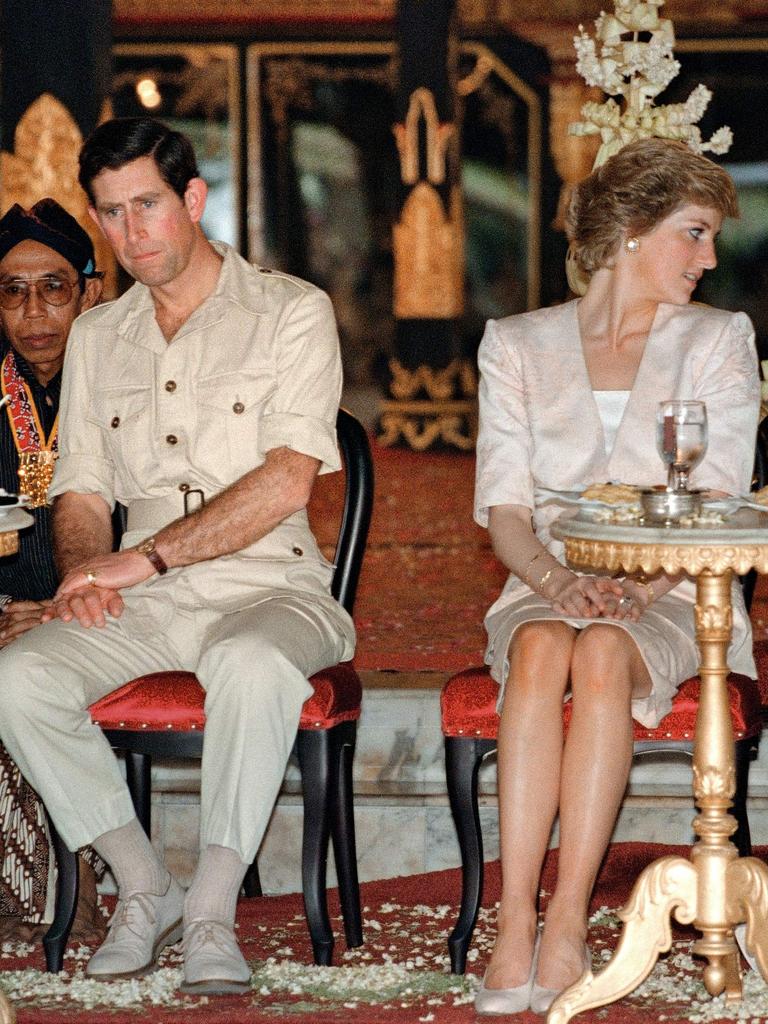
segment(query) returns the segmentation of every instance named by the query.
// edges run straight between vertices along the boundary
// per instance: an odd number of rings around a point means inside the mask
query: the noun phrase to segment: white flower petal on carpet
[[[252,922],[249,929],[239,929],[243,950],[253,969],[252,991],[244,1003],[248,1013],[318,1016],[342,1014],[371,1012],[370,1008],[409,1010],[412,1021],[439,1022],[446,1009],[460,1007],[473,1020],[472,1005],[480,974],[494,944],[496,907],[482,907],[469,956],[474,971],[462,977],[450,975],[446,941],[455,919],[456,908],[447,904],[404,906],[390,899],[364,906],[366,945],[339,953],[336,967],[318,967],[306,961],[304,916],[291,916],[270,925]],[[67,971],[55,976],[33,968],[0,972],[0,985],[20,1010],[39,1008],[55,1022],[54,1009],[86,1021],[87,1010],[145,1012],[154,1007],[185,1009],[179,1020],[204,1019],[205,1008],[217,1006],[215,1000],[180,995],[178,988],[182,976],[179,951],[175,947],[164,954],[160,970],[141,979],[107,982],[85,978],[83,966],[90,953],[83,946],[67,954]],[[744,1000],[728,1005],[723,997],[710,999],[702,983],[702,962],[691,957],[692,936],[676,937],[671,952],[659,960],[649,978],[624,1002],[654,1020],[678,1024],[712,1024],[716,1021],[768,1021],[768,986],[753,972],[744,973]],[[614,908],[603,905],[590,916],[590,941],[595,969],[609,960],[618,940],[621,925]],[[23,958],[28,947],[5,944],[1,959]],[[339,933],[341,920],[334,915],[333,924]],[[608,1007],[601,1009],[600,1017],[608,1017]]]

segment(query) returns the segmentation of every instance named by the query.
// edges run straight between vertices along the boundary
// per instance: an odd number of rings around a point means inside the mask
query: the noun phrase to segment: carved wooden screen
[[[394,45],[387,43],[273,43],[248,47],[248,249],[250,257],[308,278],[331,293],[339,322],[347,385],[363,387],[377,383],[391,353],[394,327],[392,312],[392,226],[396,218],[399,165],[393,132],[396,73]],[[483,45],[463,43],[460,69],[464,120],[461,133],[466,249],[467,295],[464,345],[473,356],[485,318],[534,308],[539,302],[540,260],[541,103],[537,94]]]

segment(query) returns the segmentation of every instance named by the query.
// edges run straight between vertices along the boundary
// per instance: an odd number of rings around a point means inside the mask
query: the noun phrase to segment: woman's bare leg
[[[625,790],[632,756],[631,699],[650,693],[651,681],[636,644],[622,628],[597,623],[581,631],[574,645],[571,672],[573,712],[564,750],[560,786],[560,853],[557,885],[548,906],[536,982],[546,988],[562,989],[577,979],[583,971],[583,950],[586,937],[589,901],[599,867],[605,853]]]
[[[529,622],[518,628],[509,652],[510,668],[498,737],[498,778],[501,858],[503,886],[498,916],[497,938],[485,979],[487,988],[511,988],[524,984],[529,975],[537,921],[536,908],[540,873],[558,803],[563,740],[562,709],[576,633],[563,622]]]

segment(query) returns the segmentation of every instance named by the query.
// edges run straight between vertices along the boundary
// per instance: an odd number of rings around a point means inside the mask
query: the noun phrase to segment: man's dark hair
[[[185,135],[152,118],[117,118],[103,123],[86,139],[79,156],[79,182],[93,204],[92,180],[105,169],[116,170],[141,157],[152,156],[162,178],[183,200],[190,179],[200,176],[191,142]]]

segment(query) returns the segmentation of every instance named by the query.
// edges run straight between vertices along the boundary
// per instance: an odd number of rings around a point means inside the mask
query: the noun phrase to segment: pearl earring
[[[633,236],[625,240],[625,249],[628,254],[633,254],[639,251],[640,246],[640,242],[638,238]]]

